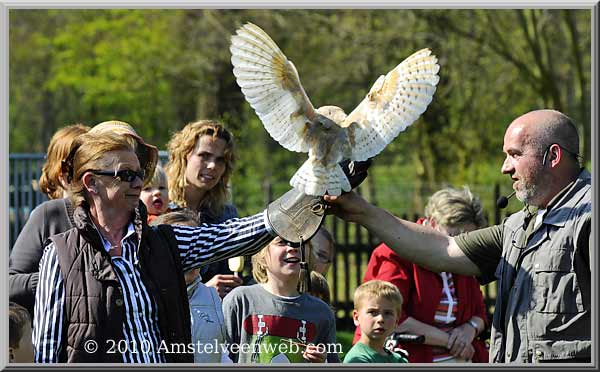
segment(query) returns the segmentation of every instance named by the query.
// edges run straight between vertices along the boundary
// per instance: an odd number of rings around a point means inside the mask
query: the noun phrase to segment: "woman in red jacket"
[[[403,344],[402,348],[408,352],[410,362],[419,363],[488,362],[488,353],[484,341],[476,337],[486,329],[487,317],[479,282],[473,277],[443,272],[435,273],[401,258],[384,244],[380,244],[373,252],[369,261],[364,282],[375,279],[384,280],[392,283],[398,287],[404,298],[404,305],[397,332],[424,335],[425,339],[424,344]],[[485,226],[486,222],[479,199],[466,187],[461,190],[446,188],[437,192],[431,197],[425,210],[426,217],[417,222],[452,236],[462,232],[471,231]],[[354,342],[360,337],[360,331],[357,327]]]

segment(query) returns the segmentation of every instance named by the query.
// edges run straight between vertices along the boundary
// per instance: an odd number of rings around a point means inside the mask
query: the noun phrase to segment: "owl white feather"
[[[380,76],[361,103],[347,116],[341,108],[334,106],[325,106],[315,109],[301,85],[298,73],[293,63],[289,61],[272,39],[258,26],[248,23],[237,30],[231,41],[233,71],[245,97],[255,111],[270,135],[285,148],[291,151],[308,152],[308,159],[294,175],[290,181],[291,186],[308,195],[339,195],[344,191],[351,191],[350,183],[338,163],[345,159],[361,161],[366,160],[378,154],[399,134],[419,118],[431,101],[439,80],[437,59],[429,49],[423,49],[410,56],[385,75]]]

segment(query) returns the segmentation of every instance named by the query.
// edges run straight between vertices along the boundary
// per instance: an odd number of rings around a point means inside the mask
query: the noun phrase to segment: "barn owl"
[[[348,116],[341,108],[334,106],[325,106],[315,109],[302,86],[296,69],[270,37],[258,26],[248,23],[238,29],[231,39],[230,49],[234,75],[246,99],[259,117],[270,136],[286,149],[297,152],[308,152],[308,159],[291,178],[289,185],[308,195],[340,195],[342,191],[351,191],[350,183],[338,163],[345,159],[360,161],[366,160],[378,154],[401,132],[414,122],[425,110],[431,101],[439,80],[437,59],[429,49],[423,49],[413,54],[385,75],[380,76],[360,104]]]

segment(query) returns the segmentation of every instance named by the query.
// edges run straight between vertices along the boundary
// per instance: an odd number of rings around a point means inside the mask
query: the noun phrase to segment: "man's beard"
[[[541,201],[542,197],[542,191],[544,187],[550,186],[546,184],[545,185],[544,174],[541,170],[539,170],[532,174],[531,173],[531,178],[524,183],[524,180],[520,180],[521,188],[515,193],[516,198],[525,204],[533,206],[538,206]]]

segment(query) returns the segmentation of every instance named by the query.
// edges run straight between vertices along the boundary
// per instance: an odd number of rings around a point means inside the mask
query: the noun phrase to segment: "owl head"
[[[346,114],[342,109],[336,106],[322,106],[316,110],[318,113],[324,116],[333,121],[339,125],[340,124],[344,121],[347,115]]]

